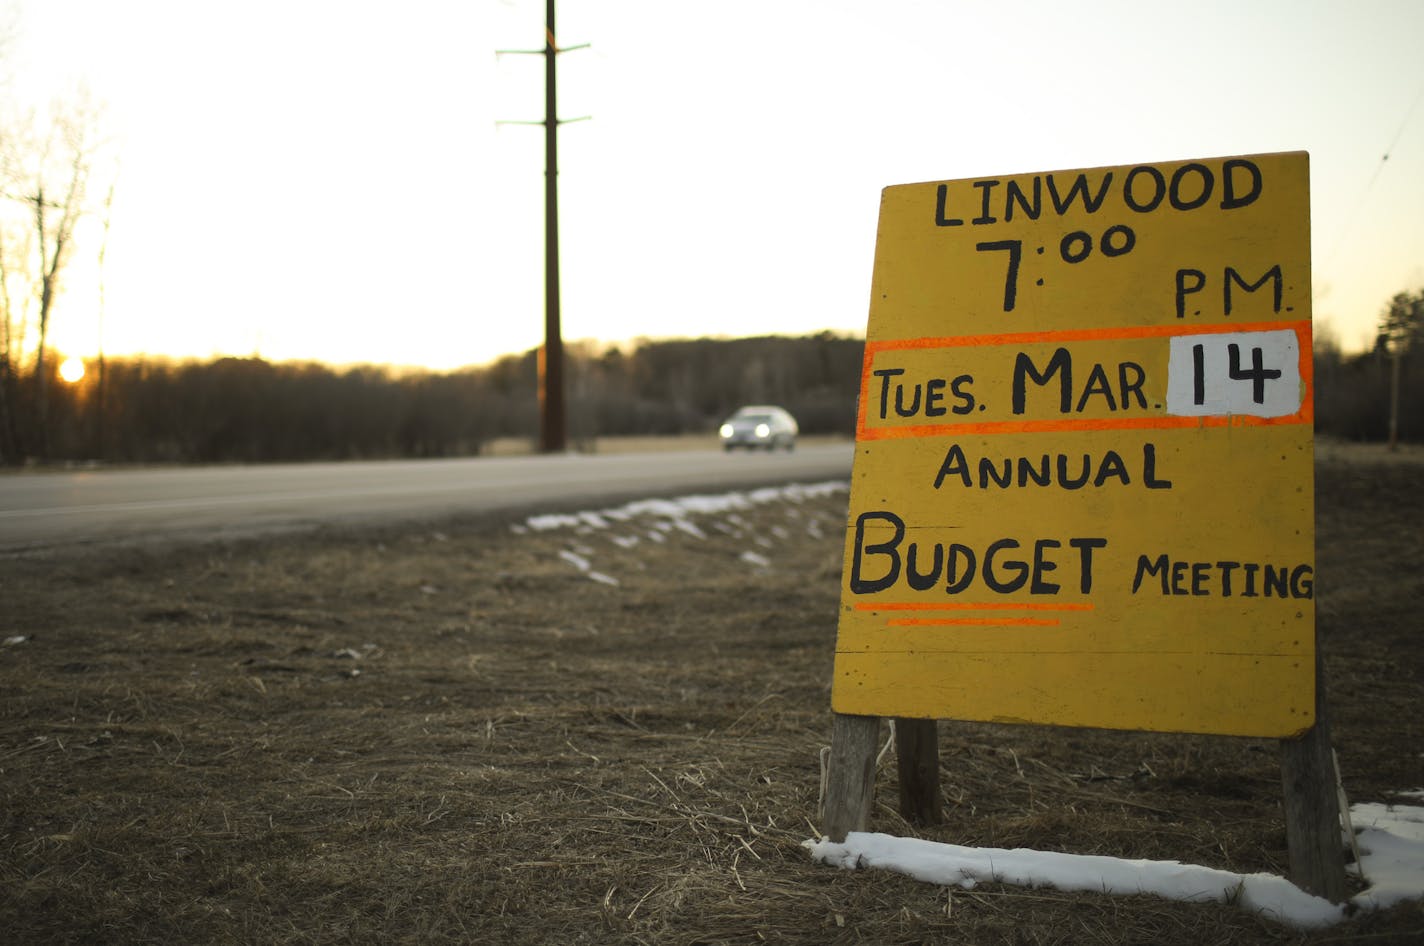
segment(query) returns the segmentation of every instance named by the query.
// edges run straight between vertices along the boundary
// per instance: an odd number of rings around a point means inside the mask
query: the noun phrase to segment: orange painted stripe
[[[1299,334],[1302,328],[1309,329],[1310,323],[1305,320],[1278,320],[1266,322],[1213,324],[1209,326],[1161,325],[1091,328],[1062,330],[898,339],[866,342],[867,352],[886,350],[1036,344],[1078,341],[1098,341],[1166,337],[1187,337],[1197,335],[1292,330]]]
[[[1142,418],[1086,418],[1062,420],[1007,421],[975,423],[861,428],[857,439],[868,440],[974,434],[1033,433],[1070,431],[1140,430],[1145,429],[1164,430],[1199,428],[1276,426],[1313,423],[1312,411],[1303,409],[1292,415],[1266,418],[1248,415],[1212,416],[1174,416]]]
[[[857,441],[973,434],[998,434],[1122,430],[1276,426],[1313,423],[1313,362],[1312,323],[1306,320],[1192,326],[1164,325],[882,340],[866,343],[857,418]],[[1308,394],[1296,414],[1268,418],[1251,415],[1199,416],[1170,415],[1132,418],[1086,418],[1025,420],[873,427],[867,424],[870,384],[875,356],[882,351],[1030,344],[1170,337],[1284,330],[1295,331],[1298,342],[1298,372]]]
[[[888,620],[886,626],[1059,626],[1061,622],[1057,619],[1025,618],[905,618]]]
[[[856,610],[867,611],[922,611],[997,610],[1059,611],[1090,611],[1096,609],[1093,603],[1069,603],[1053,604],[1033,602],[1024,603],[1004,602],[953,602],[945,603],[923,602],[856,602],[854,606]]]

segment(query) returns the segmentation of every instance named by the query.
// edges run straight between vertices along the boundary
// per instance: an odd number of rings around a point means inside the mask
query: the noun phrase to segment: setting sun
[[[84,377],[86,368],[83,361],[77,357],[70,357],[60,365],[59,374],[61,379],[71,384],[76,383]]]

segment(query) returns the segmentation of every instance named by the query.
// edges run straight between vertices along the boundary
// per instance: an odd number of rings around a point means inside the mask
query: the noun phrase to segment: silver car
[[[789,451],[794,449],[798,431],[797,423],[790,413],[780,407],[759,405],[742,407],[720,426],[719,433],[724,450],[730,451],[736,447],[751,449],[761,448],[773,450],[779,447]]]

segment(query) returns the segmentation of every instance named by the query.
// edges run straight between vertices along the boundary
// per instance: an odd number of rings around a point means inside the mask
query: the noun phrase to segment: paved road
[[[303,464],[152,470],[25,473],[0,476],[0,552],[134,540],[225,537],[306,528],[332,523],[393,522],[506,509],[567,508],[636,497],[685,492],[726,491],[783,482],[810,482],[849,478],[853,447],[847,444],[801,445],[794,453],[756,454],[707,451]]]

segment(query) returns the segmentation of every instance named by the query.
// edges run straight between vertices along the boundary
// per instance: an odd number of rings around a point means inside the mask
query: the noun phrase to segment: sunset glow
[[[563,1],[558,9],[559,142],[563,336],[570,341],[864,331],[880,191],[891,184],[1296,150],[1310,152],[1313,308],[1318,325],[1350,352],[1367,349],[1388,299],[1424,284],[1424,65],[1415,48],[1424,27],[1419,1],[1203,0],[1186,17],[1173,5],[1097,0],[1072,5],[1016,0],[994,5],[734,0],[684,9],[639,0]],[[458,367],[539,346],[544,322],[543,131],[500,121],[543,121],[543,57],[497,53],[544,46],[544,5],[536,0],[428,0],[415,4],[196,4],[182,0],[16,0],[22,15],[3,63],[15,76],[11,104],[32,107],[86,86],[103,107],[119,165],[101,280],[98,209],[82,224],[51,328],[64,351],[248,357]],[[97,209],[111,180],[95,176],[87,198]]]
[[[79,357],[69,357],[59,366],[59,375],[62,380],[71,384],[79,382],[85,376],[86,370],[84,362]]]

